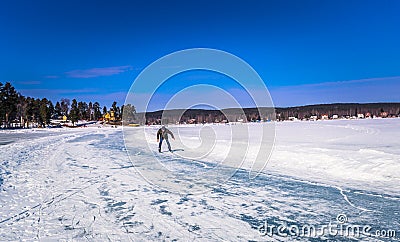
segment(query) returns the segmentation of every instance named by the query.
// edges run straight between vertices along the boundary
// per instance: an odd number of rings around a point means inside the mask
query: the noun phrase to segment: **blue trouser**
[[[164,139],[164,138],[161,137],[159,143],[159,150],[161,150],[162,143]],[[168,146],[168,150],[171,151],[171,147],[168,139],[165,139],[166,142]]]

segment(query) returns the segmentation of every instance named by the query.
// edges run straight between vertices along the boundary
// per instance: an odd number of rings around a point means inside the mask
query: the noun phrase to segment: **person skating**
[[[161,152],[161,148],[163,140],[165,140],[168,146],[168,150],[171,152],[172,152],[170,143],[168,139],[168,135],[171,135],[172,139],[176,140],[175,139],[173,133],[168,129],[164,126],[163,126],[158,130],[157,135],[157,142],[159,142],[159,152]]]

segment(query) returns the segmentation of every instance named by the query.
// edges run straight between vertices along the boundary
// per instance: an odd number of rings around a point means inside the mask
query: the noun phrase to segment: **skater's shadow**
[[[184,149],[180,149],[182,148],[178,149],[173,149],[170,151],[174,152],[179,151],[184,151]]]
[[[165,150],[160,152],[160,153],[164,153],[171,152],[173,153],[177,151],[184,151],[184,149],[173,149],[169,151],[165,151]]]

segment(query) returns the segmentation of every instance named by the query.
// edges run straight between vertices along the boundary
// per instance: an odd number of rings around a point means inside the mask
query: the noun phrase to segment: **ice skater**
[[[172,139],[176,140],[175,139],[173,133],[168,129],[164,126],[163,126],[158,130],[157,135],[157,142],[159,142],[159,149],[158,149],[161,154],[161,148],[163,140],[165,140],[168,146],[168,150],[171,152],[172,152],[170,143],[168,139],[168,135],[171,135]]]

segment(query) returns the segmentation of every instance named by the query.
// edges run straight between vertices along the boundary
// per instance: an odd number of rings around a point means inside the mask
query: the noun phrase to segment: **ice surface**
[[[304,122],[285,122],[276,124],[276,142],[270,161],[258,177],[249,181],[248,170],[252,165],[245,162],[229,181],[216,185],[209,185],[209,192],[196,195],[174,193],[148,183],[134,166],[148,166],[154,154],[145,152],[148,144],[145,137],[135,136],[140,128],[130,128],[128,141],[135,146],[129,146],[132,161],[128,158],[121,128],[90,128],[11,131],[0,131],[0,140],[4,141],[0,146],[0,175],[3,180],[0,193],[0,237],[2,241],[52,239],[105,241],[134,240],[288,240],[285,236],[262,237],[257,228],[266,221],[271,224],[327,224],[334,221],[338,214],[346,214],[350,223],[371,225],[372,229],[395,229],[399,234],[400,174],[400,119],[377,119],[373,120],[347,120]],[[165,165],[180,171],[167,178],[177,182],[184,182],[188,174],[200,174],[223,161],[230,144],[229,125],[209,125],[218,139],[211,152],[195,161],[166,153]],[[181,137],[182,143],[171,141],[174,149],[186,149],[176,152],[183,156],[193,148],[199,148],[210,136],[198,136],[205,127],[188,125],[169,128]],[[155,133],[158,127],[148,127],[147,132],[155,135],[149,139],[150,147],[156,149]],[[385,240],[385,238],[364,237],[353,240]],[[319,239],[344,239],[326,236]],[[293,237],[289,240],[307,240],[299,237]],[[228,161],[222,165],[230,166]]]

